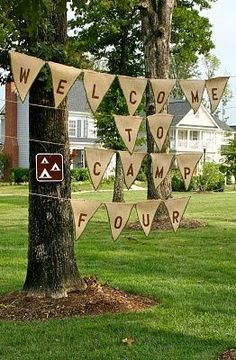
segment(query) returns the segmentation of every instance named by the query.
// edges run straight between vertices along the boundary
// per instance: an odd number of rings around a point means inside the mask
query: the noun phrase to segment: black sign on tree
[[[63,166],[63,157],[61,154],[49,153],[38,153],[36,156],[36,177],[37,181],[42,182],[58,182],[63,181],[64,177]]]

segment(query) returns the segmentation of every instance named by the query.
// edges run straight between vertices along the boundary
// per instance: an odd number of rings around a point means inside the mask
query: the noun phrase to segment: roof
[[[168,105],[168,113],[172,115],[174,115],[171,126],[176,126],[187,114],[191,109],[191,107],[188,101],[184,100],[175,100],[171,99]]]
[[[220,120],[217,116],[213,115],[214,120],[217,124],[222,130],[230,132],[233,131],[232,128],[233,127],[230,127],[227,123]]]
[[[68,94],[68,110],[70,111],[74,111],[87,113],[91,113],[91,110],[87,100],[85,89],[82,81],[81,80],[77,80],[74,84],[70,90]]]
[[[186,99],[184,100],[175,100],[171,99],[169,103],[169,107],[168,112],[173,115],[174,115],[171,126],[176,126],[188,113],[191,109],[191,107],[189,103]],[[218,116],[210,114],[206,109],[208,113],[219,127],[221,129],[225,131],[229,131],[229,132],[233,131],[231,127],[225,122],[221,121],[218,117]],[[236,127],[235,125],[235,129],[236,131]]]

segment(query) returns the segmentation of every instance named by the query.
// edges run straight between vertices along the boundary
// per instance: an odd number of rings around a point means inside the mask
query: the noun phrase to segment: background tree
[[[224,157],[224,164],[222,164],[220,170],[228,177],[233,176],[234,178],[234,191],[236,188],[236,138],[232,139],[230,139],[228,145],[223,146],[221,153]]]
[[[170,30],[172,41],[168,57],[172,56],[172,66],[168,63],[164,74],[154,56],[149,62],[152,67],[153,77],[179,77],[187,78],[196,72],[196,65],[200,54],[207,54],[214,46],[211,39],[211,26],[208,19],[202,16],[200,12],[203,9],[209,9],[211,4],[214,0],[179,0],[175,2],[169,1],[159,1],[155,0],[143,1],[137,0],[121,1],[98,0],[83,2],[85,1],[74,0],[75,19],[71,23],[77,37],[78,47],[92,54],[97,59],[103,59],[108,72],[135,76],[148,74],[147,61],[143,54],[149,50],[154,54],[155,50],[151,48],[155,41],[161,43],[164,29],[166,25],[162,18],[170,3],[174,12],[172,24]],[[152,9],[152,15],[155,19],[150,19],[150,27],[148,36],[142,36],[142,21],[144,24],[144,17],[148,9]],[[155,189],[150,174],[150,161],[148,171],[148,198],[156,198],[160,196],[160,191]],[[107,133],[110,137],[111,131],[107,132],[102,121],[101,129],[98,121],[98,132],[104,142]],[[154,145],[150,133],[147,132],[148,151],[153,152]],[[169,196],[170,192],[170,187],[164,184],[162,192],[164,197]],[[157,57],[163,65],[161,51]],[[109,117],[106,122],[109,128]],[[116,129],[111,125],[109,129]],[[113,137],[116,138],[116,132]],[[144,66],[145,60],[146,71]]]
[[[221,62],[214,54],[210,53],[206,55],[205,55],[202,60],[206,78],[210,78],[215,77],[217,72],[221,66]],[[221,109],[220,107],[215,111],[214,115],[218,117],[221,121],[226,122],[227,122],[228,118],[226,115],[226,108],[228,103],[229,103],[233,96],[229,83],[227,83],[226,87],[223,94],[221,101]],[[209,111],[210,111],[210,106],[209,101],[208,99],[203,102]]]
[[[133,6],[138,1],[123,1],[96,0],[90,2],[78,1],[74,1],[75,19],[71,20],[70,24],[75,30],[78,47],[84,51],[92,54],[96,61],[100,66],[102,60],[103,67],[97,70],[105,70],[113,74],[118,74],[132,76],[137,76],[143,74],[143,61],[137,55],[139,51],[140,41],[140,35],[138,23],[139,19],[138,9]],[[95,114],[97,125],[97,134],[104,147],[111,148],[115,150],[125,150],[124,144],[117,131],[112,114],[116,113],[122,115],[127,114],[127,107],[117,80],[115,80],[114,84],[100,106],[99,111]],[[121,161],[119,155],[116,153],[116,164],[113,195],[113,201],[120,202],[124,201],[123,189],[124,185],[124,179]]]
[[[30,139],[30,155],[29,203],[29,238],[27,275],[23,289],[31,294],[49,295],[55,297],[66,296],[68,291],[85,288],[84,282],[78,271],[74,253],[74,241],[75,235],[72,208],[69,200],[71,195],[70,184],[70,169],[68,139],[66,101],[58,109],[54,108],[53,96],[48,69],[44,68],[32,87],[30,93],[29,125]],[[8,13],[13,25],[9,31],[9,37],[5,40],[4,49],[1,53],[1,64],[5,65],[5,69],[9,69],[9,63],[6,55],[9,48],[15,48],[31,55],[41,57],[45,60],[49,60],[68,64],[71,47],[67,45],[67,33],[66,0],[43,0],[36,2],[22,0],[18,2],[8,1]],[[64,170],[65,178],[61,183],[37,183],[35,176],[35,155],[40,152],[61,153],[64,158]]]

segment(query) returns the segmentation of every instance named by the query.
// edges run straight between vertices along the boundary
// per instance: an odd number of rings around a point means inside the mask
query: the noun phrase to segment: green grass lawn
[[[0,359],[7,360],[75,360],[150,360],[212,360],[217,358],[221,352],[236,345],[236,192],[202,194],[192,194],[185,216],[205,221],[207,226],[192,230],[180,229],[176,234],[171,231],[152,231],[147,239],[142,231],[125,230],[116,242],[111,241],[106,212],[101,208],[89,224],[81,238],[76,243],[76,251],[79,268],[84,275],[91,274],[96,275],[101,283],[107,281],[113,286],[134,293],[152,297],[159,301],[160,305],[148,310],[136,313],[89,316],[70,319],[26,322],[0,322]],[[12,188],[0,187],[0,290],[1,294],[21,288],[26,270],[27,242],[27,195],[27,189],[22,187],[19,193],[12,187],[13,196],[8,196]],[[75,198],[110,200],[112,195],[110,191],[74,193]],[[145,190],[124,192],[127,201],[141,201],[145,199]],[[129,346],[122,343],[122,339],[129,336],[135,339],[134,345]],[[190,194],[177,194],[174,196],[187,196]],[[131,219],[136,217],[134,210]]]

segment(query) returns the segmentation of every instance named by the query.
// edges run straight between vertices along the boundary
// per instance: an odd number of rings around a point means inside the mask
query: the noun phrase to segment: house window
[[[77,137],[77,120],[73,119],[69,119],[69,128],[68,126],[69,137]]]
[[[178,132],[178,136],[179,140],[187,140],[187,130],[179,130]]]
[[[201,134],[197,131],[190,131],[190,140],[199,140],[199,136]]]

